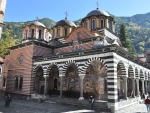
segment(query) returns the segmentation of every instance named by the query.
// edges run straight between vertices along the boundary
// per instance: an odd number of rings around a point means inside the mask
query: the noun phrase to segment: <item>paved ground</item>
[[[0,98],[0,113],[90,113],[94,112],[95,113],[107,113],[105,112],[100,112],[100,110],[96,109],[92,111],[89,110],[89,106],[85,107],[79,106],[75,106],[64,104],[58,103],[57,101],[53,100],[48,102],[50,103],[46,103],[44,102],[40,103],[36,101],[32,101],[17,99],[13,99],[12,104],[11,102],[10,107],[6,108],[4,106],[4,101],[1,95]],[[121,110],[120,113],[141,113],[146,112],[146,106],[143,104],[138,104],[134,106],[134,108],[129,107],[129,109],[125,111],[126,110]]]

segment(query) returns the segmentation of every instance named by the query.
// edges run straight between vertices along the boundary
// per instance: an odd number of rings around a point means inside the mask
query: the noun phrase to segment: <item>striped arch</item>
[[[128,77],[135,78],[135,77],[134,74],[135,76],[133,68],[130,64],[129,66],[128,71]],[[130,76],[129,77],[129,75],[130,75]]]
[[[126,69],[124,63],[121,61],[120,61],[116,64],[119,65],[120,65],[121,71],[122,76],[126,76]]]
[[[145,79],[144,74],[142,69],[140,69],[140,79],[143,80]]]
[[[64,66],[62,68],[62,73],[64,76],[67,69],[70,64],[75,64],[76,68],[77,66],[78,72],[79,74],[79,67],[77,63],[73,60],[68,60],[70,61],[65,62]]]
[[[60,69],[58,64],[56,63],[52,63],[48,65],[47,72],[47,74],[48,76],[53,65],[54,66],[55,64],[55,67],[56,65],[60,73]]]
[[[34,78],[36,75],[36,73],[40,66],[41,67],[42,67],[43,70],[43,66],[40,64],[41,65],[37,65],[33,67],[33,74],[32,72],[33,76]]]
[[[93,61],[97,60],[103,63],[107,71],[107,66],[103,60],[99,57],[93,57],[89,59],[89,60],[85,62],[83,67],[80,69],[80,73],[85,75],[86,73],[86,71],[88,67],[91,63]]]
[[[140,78],[139,73],[137,67],[135,69],[135,78],[139,78],[138,79]]]

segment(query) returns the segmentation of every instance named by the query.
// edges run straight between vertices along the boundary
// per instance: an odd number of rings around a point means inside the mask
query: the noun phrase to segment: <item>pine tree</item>
[[[130,53],[135,54],[135,52],[133,48],[133,44],[132,46],[131,41],[128,37],[127,31],[125,25],[123,24],[121,24],[120,29],[120,35],[119,33],[121,44],[122,42],[122,46],[128,49]]]

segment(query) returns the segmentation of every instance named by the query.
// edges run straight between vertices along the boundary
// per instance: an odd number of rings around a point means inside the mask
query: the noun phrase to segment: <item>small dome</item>
[[[61,20],[56,23],[55,27],[58,26],[63,26],[67,25],[72,27],[76,27],[75,23],[69,20],[65,19],[63,20]]]
[[[97,10],[94,10],[88,13],[86,17],[95,16],[103,15],[106,16],[110,16],[109,13],[103,10],[95,9]]]
[[[45,27],[45,25],[38,21],[35,21],[29,25],[35,24],[33,25]]]

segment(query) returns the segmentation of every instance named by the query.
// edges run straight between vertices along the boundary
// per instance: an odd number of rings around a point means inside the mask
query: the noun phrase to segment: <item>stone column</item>
[[[132,94],[133,92],[132,97],[135,97],[135,79],[133,78],[131,78],[132,82]]]
[[[80,77],[80,96],[79,100],[84,100],[83,93],[83,80],[84,76],[83,75],[78,77]]]
[[[139,79],[136,79],[137,85],[137,95],[139,98]]]
[[[145,80],[145,94],[148,94],[147,90],[148,92],[147,84],[147,80]]]
[[[63,84],[63,80],[64,76],[60,76],[60,94],[59,98],[62,98],[62,94]]]
[[[127,77],[123,77],[124,81],[124,98],[127,99]]]
[[[48,76],[44,76],[45,80],[44,91],[44,95],[48,94],[47,93],[47,80]]]
[[[144,80],[140,80],[142,81],[142,93],[146,94],[145,93],[144,82]]]

